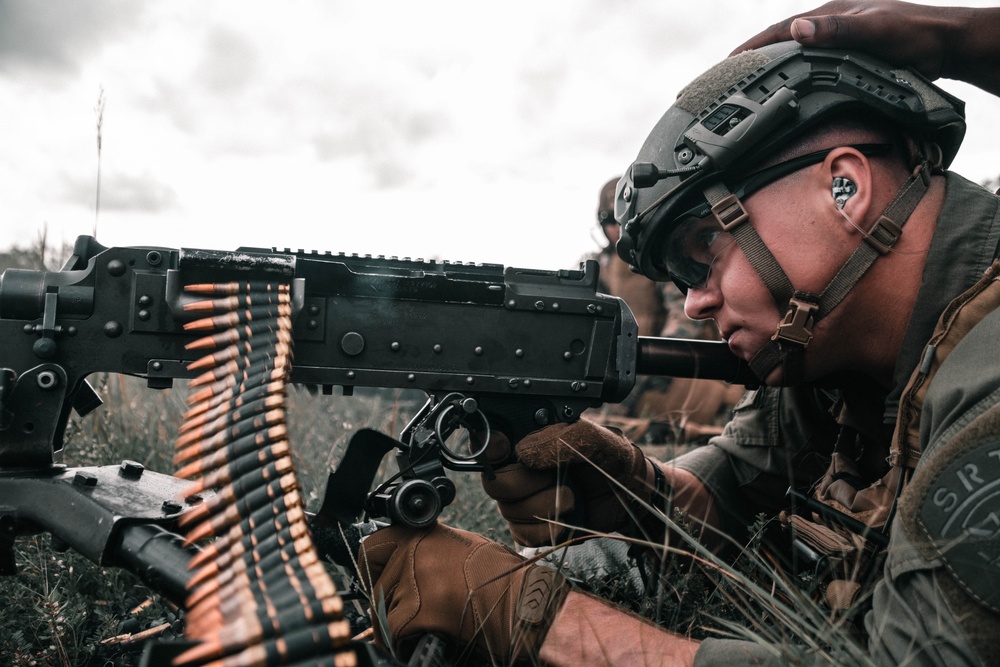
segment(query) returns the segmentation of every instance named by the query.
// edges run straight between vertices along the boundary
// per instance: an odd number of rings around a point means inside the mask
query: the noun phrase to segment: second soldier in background
[[[623,403],[608,405],[587,414],[594,421],[619,428],[633,441],[642,444],[672,444],[697,443],[721,432],[731,413],[731,408],[743,393],[743,386],[732,386],[720,381],[647,376],[640,376],[632,393]],[[683,313],[684,296],[672,282],[655,282],[631,269],[616,253],[615,247],[620,235],[620,227],[614,217],[615,188],[619,180],[618,176],[606,182],[600,191],[596,218],[605,244],[600,251],[584,258],[597,260],[600,266],[599,290],[624,300],[634,315],[640,336],[656,336],[693,339],[718,340],[720,336],[712,321],[693,321]]]

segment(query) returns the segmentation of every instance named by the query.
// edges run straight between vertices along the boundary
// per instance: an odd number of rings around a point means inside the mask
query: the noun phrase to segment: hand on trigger
[[[487,449],[487,459],[497,463],[492,480],[485,474],[482,481],[487,494],[496,500],[501,514],[507,521],[515,540],[520,544],[533,547],[557,544],[568,536],[572,527],[601,533],[619,531],[627,527],[632,519],[627,505],[637,498],[647,503],[653,490],[653,465],[637,446],[616,432],[586,420],[579,420],[571,424],[556,424],[531,433],[513,447],[514,463],[510,462],[511,444],[503,434],[494,433]]]

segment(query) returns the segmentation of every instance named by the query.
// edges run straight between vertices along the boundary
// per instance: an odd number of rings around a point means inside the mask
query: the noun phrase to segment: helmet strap
[[[802,378],[804,352],[810,343],[814,324],[837,306],[867,271],[877,258],[889,252],[902,233],[902,226],[916,208],[929,187],[932,165],[928,160],[918,165],[893,199],[865,235],[863,241],[820,294],[794,290],[787,276],[752,226],[746,223],[749,218],[741,201],[721,182],[706,187],[703,192],[717,220],[724,230],[731,233],[748,260],[765,284],[777,305],[785,314],[771,339],[749,362],[752,371],[762,380],[780,365],[784,366],[783,384],[795,384]]]

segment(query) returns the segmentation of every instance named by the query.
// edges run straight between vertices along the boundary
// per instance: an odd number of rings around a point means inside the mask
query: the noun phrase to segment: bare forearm
[[[569,595],[550,628],[542,645],[539,657],[543,663],[554,667],[615,666],[660,667],[687,667],[693,665],[698,645],[696,641],[669,632],[620,608],[585,594],[574,592]]]
[[[685,667],[693,665],[698,642],[670,632],[620,607],[586,594],[572,591],[558,613],[543,642],[540,652],[541,663],[555,667],[614,666],[665,667]],[[672,507],[683,512],[692,526],[703,526],[700,537],[710,547],[717,541],[719,517],[712,496],[695,475],[669,463],[651,462],[662,470],[667,481]]]

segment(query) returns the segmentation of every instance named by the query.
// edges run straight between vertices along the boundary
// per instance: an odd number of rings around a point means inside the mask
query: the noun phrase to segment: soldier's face
[[[751,359],[768,341],[776,329],[780,314],[770,292],[737,244],[731,243],[715,257],[707,280],[701,287],[689,288],[685,303],[685,313],[693,319],[713,319],[733,353],[746,360]]]
[[[603,233],[610,244],[616,244],[620,238],[621,234],[621,229],[618,223],[614,221],[610,222],[601,224],[601,226]]]
[[[852,250],[837,233],[825,189],[816,197],[810,196],[810,188],[817,189],[812,183],[810,170],[804,170],[777,185],[769,186],[746,198],[743,203],[757,232],[796,289],[820,293]],[[746,360],[751,359],[773,336],[782,317],[768,288],[737,244],[732,242],[714,257],[708,278],[702,286],[689,289],[685,304],[685,313],[693,319],[713,319],[734,353]],[[825,321],[821,320],[814,328],[810,350],[823,346]],[[780,367],[766,380],[769,385],[780,382]]]

